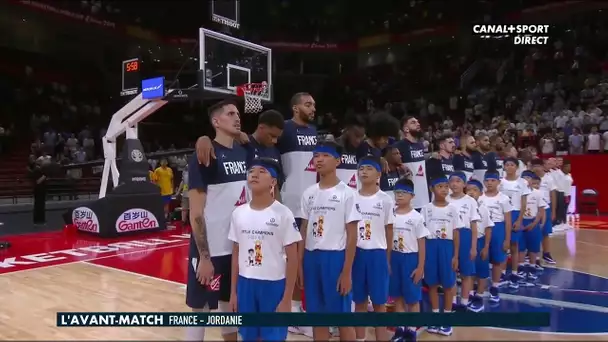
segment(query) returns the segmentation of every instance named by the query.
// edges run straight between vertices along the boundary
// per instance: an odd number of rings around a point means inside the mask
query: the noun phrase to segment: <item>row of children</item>
[[[365,157],[359,165],[359,178],[361,185],[356,202],[362,216],[359,226],[360,231],[353,269],[353,298],[357,312],[367,311],[368,295],[376,312],[383,312],[389,295],[394,300],[396,312],[420,312],[423,280],[428,287],[430,305],[433,312],[440,312],[439,289],[443,288],[444,298],[443,312],[451,312],[458,307],[475,312],[484,311],[483,298],[488,296],[490,301],[497,303],[500,299],[498,287],[507,265],[507,251],[511,251],[514,272],[510,274],[509,286],[515,287],[524,279],[535,279],[536,267],[517,263],[526,256],[535,261],[540,249],[548,208],[540,189],[541,178],[536,172],[526,171],[517,176],[518,161],[509,159],[504,162],[505,176],[501,179],[497,170],[487,170],[483,182],[475,179],[468,180],[463,172],[456,171],[448,176],[431,177],[430,188],[433,200],[419,211],[413,209],[411,202],[414,196],[412,181],[403,177],[394,186],[394,215],[387,214],[382,223],[366,203],[382,194],[375,181],[381,171]],[[398,327],[393,340],[416,340],[416,327]],[[430,327],[426,331],[448,336],[452,334],[452,327]],[[461,297],[457,298],[456,279],[458,272],[462,280]],[[357,329],[357,340],[365,340],[365,329]],[[376,339],[384,338],[385,330],[376,327]],[[387,241],[392,243],[392,248],[385,248]],[[376,236],[380,236],[374,244],[370,242]],[[488,293],[488,277],[492,281]],[[369,256],[376,252],[375,261]],[[389,267],[382,267],[382,259]]]

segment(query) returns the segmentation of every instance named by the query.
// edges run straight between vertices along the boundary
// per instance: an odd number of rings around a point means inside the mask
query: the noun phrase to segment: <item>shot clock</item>
[[[135,59],[124,60],[122,63],[122,88],[120,94],[121,96],[125,96],[136,95],[139,91],[141,84],[141,62],[139,58],[133,58]]]

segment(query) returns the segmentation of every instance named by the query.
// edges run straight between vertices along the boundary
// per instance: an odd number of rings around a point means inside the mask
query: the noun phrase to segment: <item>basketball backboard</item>
[[[211,12],[213,21],[233,28],[240,29],[240,5],[238,0],[223,0],[217,1],[213,0],[215,1],[210,1],[211,5]]]
[[[236,87],[248,83],[259,83],[266,82],[270,90],[266,95],[260,96],[264,102],[272,102],[272,52],[269,48],[206,29],[201,28],[199,32],[200,37],[199,52],[200,69],[205,77],[201,88],[206,92],[228,95],[237,95]]]

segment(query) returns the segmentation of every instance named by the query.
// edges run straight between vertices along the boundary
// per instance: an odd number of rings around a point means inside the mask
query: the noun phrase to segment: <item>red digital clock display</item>
[[[139,61],[137,60],[133,61],[132,61],[125,63],[125,71],[128,72],[134,72],[139,71]]]

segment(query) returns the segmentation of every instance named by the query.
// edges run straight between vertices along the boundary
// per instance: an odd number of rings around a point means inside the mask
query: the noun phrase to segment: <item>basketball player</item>
[[[518,160],[514,158],[506,158],[503,164],[504,172],[504,176],[500,183],[499,191],[509,197],[512,208],[511,214],[511,218],[513,225],[511,235],[511,273],[509,277],[509,287],[515,289],[519,288],[519,282],[524,279],[518,273],[523,270],[519,269],[519,243],[522,237],[523,231],[523,220],[527,205],[527,197],[530,193],[530,188],[525,180],[517,176]]]
[[[450,134],[444,134],[438,138],[439,147],[438,158],[430,158],[426,161],[426,165],[427,175],[437,175],[441,174],[447,177],[455,171],[452,154],[453,155],[455,148],[455,144],[453,136]]]
[[[525,212],[519,214],[524,216],[523,223],[524,230],[519,245],[519,260],[523,270],[519,275],[530,280],[537,280],[536,271],[542,271],[542,268],[534,262],[541,250],[542,232],[542,227],[544,223],[547,205],[543,198],[543,193],[539,190],[540,182],[540,177],[531,171],[523,171],[522,178],[528,182],[530,187],[530,192],[527,197],[527,204]],[[524,262],[527,251],[532,262],[531,265]]]
[[[298,259],[297,244],[301,239],[298,227],[290,210],[275,199],[274,193],[280,178],[280,168],[276,160],[269,158],[261,158],[250,161],[247,183],[251,191],[251,201],[233,210],[228,239],[234,242],[233,248],[231,292],[230,303],[234,312],[245,313],[259,313],[290,312],[292,297],[297,275]],[[287,337],[287,326],[283,327],[240,327],[240,333],[243,341],[284,341]],[[255,251],[253,257],[250,256],[249,250]]]
[[[295,93],[290,102],[293,115],[292,119],[284,122],[283,132],[277,142],[277,147],[280,153],[285,181],[280,193],[283,202],[294,214],[300,211],[300,197],[304,190],[316,183],[317,174],[314,166],[312,149],[316,146],[317,138],[317,131],[313,123],[315,117],[316,103],[310,93]],[[200,163],[207,164],[211,158],[216,158],[213,152],[200,137],[197,143],[197,153]],[[302,304],[300,297],[300,291],[294,291],[294,300],[292,304],[292,312],[301,312]],[[308,336],[313,334],[307,329],[290,327],[290,332],[304,334]],[[298,225],[300,225],[300,219],[296,218]]]
[[[494,223],[491,221],[489,212],[486,206],[478,202],[483,192],[483,186],[481,182],[475,179],[470,179],[467,183],[467,194],[477,201],[480,219],[477,232],[477,256],[475,262],[475,267],[477,286],[476,292],[472,299],[468,309],[474,312],[480,312],[484,310],[483,298],[486,296],[487,285],[487,281],[490,276],[489,265],[489,252],[492,230]]]
[[[478,224],[480,220],[477,201],[465,193],[466,181],[466,175],[461,171],[456,171],[451,174],[449,178],[449,186],[451,193],[446,199],[457,208],[464,227],[459,232],[459,248],[458,255],[459,257],[458,268],[462,281],[461,298],[459,304],[455,295],[453,303],[461,306],[466,309],[473,305],[469,300],[469,294],[473,289],[473,278],[475,275],[475,262],[477,255]]]
[[[393,196],[393,188],[399,179],[403,177],[407,177],[407,173],[403,170],[402,165],[402,159],[401,155],[399,151],[394,145],[390,145],[384,149],[384,160],[386,160],[387,168],[386,172],[383,172],[380,179],[380,189],[386,193],[390,196]]]
[[[472,135],[467,135],[460,141],[463,145],[460,153],[454,155],[453,159],[453,163],[455,170],[460,170],[464,172],[468,181],[473,176],[474,170],[474,164],[471,155],[477,148],[475,139]]]
[[[426,176],[426,167],[424,153],[425,148],[423,144],[420,140],[422,133],[420,123],[415,117],[409,116],[404,116],[401,121],[401,128],[405,138],[395,143],[395,147],[399,150],[402,158],[402,162],[407,169],[411,171],[416,195],[413,200],[413,207],[419,210],[425,205],[429,203],[428,184]]]
[[[358,160],[365,156],[371,155],[378,158],[384,157],[382,154],[382,150],[388,146],[390,137],[398,136],[399,132],[399,123],[392,115],[385,113],[378,113],[372,115],[368,121],[367,125],[365,128],[366,137],[358,147],[357,152],[357,156]]]
[[[370,298],[372,303],[374,312],[386,312],[386,304],[388,300],[390,251],[386,242],[393,242],[394,199],[379,189],[379,182],[382,171],[379,158],[371,156],[365,156],[359,162],[358,177],[360,184],[360,189],[356,197],[356,206],[363,219],[358,223],[359,235],[353,268],[353,298],[356,312],[367,312]],[[377,341],[388,341],[389,337],[386,327],[376,327],[375,332]],[[364,340],[366,335],[366,327],[356,327],[356,340]]]
[[[474,165],[473,178],[479,180],[483,180],[485,173],[488,168],[488,165],[485,156],[485,151],[489,150],[490,146],[489,136],[481,131],[475,138],[476,144],[476,149],[470,153]]]
[[[195,312],[205,312],[218,309],[222,312],[232,312],[229,306],[232,256],[232,242],[227,238],[230,227],[230,220],[233,208],[246,203],[246,150],[233,140],[240,132],[240,123],[239,112],[235,105],[227,101],[222,101],[209,108],[210,121],[215,131],[215,138],[212,144],[215,153],[222,157],[218,160],[213,160],[207,165],[199,164],[195,154],[191,158],[188,165],[189,179],[189,206],[192,229],[190,248],[186,302]],[[187,329],[187,341],[204,341],[204,327],[192,327]],[[238,336],[234,327],[226,327],[221,329],[225,341],[236,341]]]
[[[411,200],[414,196],[414,190],[412,181],[406,178],[400,178],[394,187],[396,207],[395,212],[395,220],[393,226],[393,234],[392,249],[390,261],[391,271],[389,285],[389,293],[395,302],[395,312],[420,312],[420,302],[422,298],[422,279],[424,271],[426,243],[426,239],[430,234],[425,225],[423,216],[412,208]],[[391,342],[416,341],[416,327],[402,327],[397,328]]]
[[[348,115],[345,119],[345,128],[343,134],[336,140],[342,147],[341,162],[337,170],[337,174],[339,179],[353,189],[358,189],[357,172],[358,165],[357,158],[357,152],[359,147],[362,143],[365,136],[365,122],[359,115]]]
[[[490,289],[490,301],[497,303],[500,301],[498,289],[499,283],[501,282],[502,272],[505,268],[507,257],[506,252],[510,246],[512,225],[511,216],[512,207],[508,196],[499,192],[500,179],[498,171],[493,169],[486,170],[484,180],[485,190],[483,195],[479,198],[479,205],[485,205],[489,212],[490,218],[494,224],[492,231],[490,245],[490,261],[492,265],[492,273],[491,275],[492,285]]]
[[[494,135],[491,139],[491,151],[485,155],[491,167],[494,161],[497,172],[498,171],[501,178],[504,176],[504,172],[503,168],[504,158],[506,158],[505,150],[505,146],[504,139],[499,135]]]
[[[154,170],[154,178],[160,189],[161,194],[163,201],[165,218],[168,220],[169,218],[169,208],[172,198],[174,191],[174,177],[172,169],[168,166],[168,162],[166,158],[162,158],[160,162],[160,166]]]
[[[543,253],[542,257],[545,262],[549,264],[554,264],[556,263],[551,254],[550,249],[550,241],[549,236],[552,232],[552,223],[556,216],[557,187],[556,186],[551,175],[545,172],[545,163],[539,159],[535,159],[531,161],[532,171],[538,175],[541,179],[540,186],[540,190],[543,195],[544,201],[548,204],[548,208],[546,210],[545,224],[542,228],[542,247]],[[541,263],[540,262],[537,258],[537,263]]]
[[[444,296],[444,313],[452,313],[453,298],[456,292],[456,272],[458,268],[459,236],[459,231],[464,225],[460,217],[458,209],[446,200],[449,190],[447,177],[438,175],[432,179],[431,185],[434,198],[432,202],[427,204],[422,208],[421,213],[431,234],[426,240],[426,255],[424,272],[425,283],[429,286],[429,298],[433,313],[439,312],[439,301],[438,288],[440,284],[443,288]],[[453,332],[452,327],[446,326],[441,327],[429,326],[426,330],[431,333],[437,333],[449,337]]]
[[[319,183],[309,187],[302,193],[299,217],[302,219],[300,230],[304,241],[305,249],[299,249],[300,257],[302,261],[299,278],[300,286],[304,285],[307,312],[316,313],[351,313],[352,292],[352,270],[357,244],[357,225],[362,218],[355,205],[356,192],[338,179],[336,172],[342,154],[339,145],[332,142],[325,142],[316,146],[314,153],[314,164],[320,177]],[[326,341],[330,339],[329,329],[325,327],[313,327],[314,341]],[[349,341],[355,340],[354,329],[349,327],[339,327],[340,340]]]

